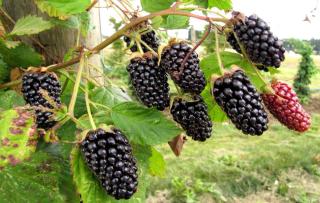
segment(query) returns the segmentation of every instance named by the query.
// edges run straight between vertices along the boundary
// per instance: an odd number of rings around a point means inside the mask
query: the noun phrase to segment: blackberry
[[[236,127],[241,130],[246,134],[257,135],[262,135],[264,131],[268,130],[268,119],[267,114],[262,104],[262,100],[259,94],[256,89],[250,82],[247,76],[246,76],[242,70],[238,70],[233,73],[227,74],[222,77],[216,79],[214,83],[213,94],[218,105],[223,109]]]
[[[272,66],[277,68],[280,67],[281,63],[285,58],[284,54],[286,49],[283,47],[282,43],[270,30],[270,28],[264,20],[260,18],[256,15],[251,15],[243,20],[239,20],[233,27],[233,31],[238,38],[250,60],[258,65],[257,67],[261,70],[268,71],[267,66]],[[227,40],[234,49],[240,53],[241,52],[240,47],[233,33],[228,33]]]
[[[159,59],[148,52],[142,57],[136,57],[131,60],[129,66],[128,64],[127,71],[129,72],[131,83],[134,88],[136,95],[140,99],[142,103],[148,107],[155,107],[159,110],[163,110],[170,105],[168,80],[166,75],[165,70],[157,65]]]
[[[81,149],[86,163],[102,185],[108,194],[117,199],[128,199],[137,191],[138,179],[136,161],[132,154],[132,149],[126,137],[117,129],[112,129],[112,132],[107,132],[102,129],[96,129],[88,132],[87,136],[81,144]]]
[[[268,93],[262,94],[262,98],[266,106],[274,117],[276,117],[282,124],[286,126],[290,129],[300,132],[304,132],[304,131],[308,130],[311,124],[311,118],[309,114],[305,111],[300,103],[298,98],[296,94],[288,84],[278,81],[273,81],[271,85],[273,89],[275,94]]]
[[[146,33],[142,34],[141,35],[141,40],[146,43],[146,44],[156,52],[157,52],[160,45],[160,40],[157,36],[155,32],[155,31],[152,30]],[[124,40],[126,43],[127,47],[129,47],[131,43],[131,39],[130,37],[124,36]],[[138,48],[135,42],[131,47],[130,50],[133,52],[137,52],[138,50]],[[149,49],[142,44],[141,45],[141,46],[144,52],[146,52],[150,51]]]
[[[170,75],[174,82],[185,92],[199,94],[202,92],[206,85],[206,80],[204,75],[202,71],[199,66],[199,59],[197,53],[193,51],[190,56],[186,61],[183,67],[181,67],[182,63],[187,55],[192,49],[188,44],[184,42],[174,43],[164,49],[162,55],[161,62],[161,66],[165,68],[165,69]]]
[[[60,96],[61,92],[61,87],[59,81],[57,77],[54,73],[40,72],[39,73],[35,72],[36,73],[26,73],[22,78],[22,91],[25,101],[32,106],[39,107],[36,110],[36,120],[38,127],[47,130],[54,126],[56,122],[52,119],[53,113],[51,112],[43,111],[39,110],[43,107],[51,109],[55,109],[46,98],[41,94],[40,90],[46,91],[48,95],[57,105],[61,104]]]
[[[211,136],[212,130],[212,123],[209,115],[208,114],[208,110],[206,105],[201,97],[202,96],[195,96],[193,101],[187,101],[180,98],[175,99],[171,108],[171,113],[175,121],[180,124],[185,131],[187,135],[192,137],[193,140],[200,141],[204,141]]]

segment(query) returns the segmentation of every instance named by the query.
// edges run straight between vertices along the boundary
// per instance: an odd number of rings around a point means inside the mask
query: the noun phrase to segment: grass
[[[180,157],[175,157],[167,145],[159,146],[158,150],[164,154],[167,165],[167,174],[165,178],[153,177],[150,181],[149,195],[148,202],[152,203],[161,202],[302,202],[320,202],[320,114],[319,109],[312,114],[313,124],[308,132],[301,134],[291,131],[284,127],[274,120],[270,123],[270,128],[262,137],[254,137],[243,135],[230,124],[217,123],[214,127],[213,137],[203,144],[191,140],[187,141]],[[292,82],[298,67],[299,57],[289,56],[280,69],[279,79]],[[312,79],[311,88],[320,88],[320,73]],[[315,60],[319,69],[320,57],[316,56]],[[313,103],[319,104],[319,98],[315,98]]]

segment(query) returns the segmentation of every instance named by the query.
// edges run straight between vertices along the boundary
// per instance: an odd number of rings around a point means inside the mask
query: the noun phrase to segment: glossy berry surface
[[[132,149],[126,137],[117,129],[113,129],[113,132],[107,132],[102,129],[89,131],[86,137],[81,144],[81,149],[86,163],[105,189],[107,193],[117,199],[128,199],[137,191],[138,179],[136,161],[132,154]]]
[[[36,107],[36,120],[38,128],[49,129],[54,126],[56,122],[53,119],[53,113],[48,111],[41,110],[41,107],[52,109],[54,108],[47,99],[43,95],[49,96],[53,102],[57,105],[61,104],[60,96],[61,92],[61,87],[59,81],[57,77],[54,73],[40,72],[42,73],[26,73],[22,78],[22,91],[25,101],[32,106]]]
[[[188,44],[184,42],[174,43],[164,49],[161,60],[161,65],[170,75],[173,80],[184,92],[191,93],[200,94],[206,86],[206,80],[204,75],[202,71],[199,66],[199,59],[197,53],[193,51],[189,58],[186,61],[183,67],[181,67],[184,60],[187,55],[192,49]]]
[[[146,32],[148,33],[141,34],[141,40],[144,42],[151,48],[156,52],[158,52],[158,49],[160,45],[160,40],[157,36],[155,32],[155,31],[151,30],[153,31]],[[128,48],[131,44],[131,38],[126,36],[123,38]],[[133,52],[137,52],[138,50],[138,48],[135,42],[130,48],[130,50]],[[150,51],[145,45],[141,44],[142,49],[145,53],[146,52]]]
[[[217,103],[225,112],[234,125],[245,134],[256,135],[262,135],[264,131],[268,130],[268,119],[267,114],[262,104],[262,100],[260,95],[250,81],[243,71],[238,70],[234,72],[225,74],[223,77],[216,79],[214,83],[213,94]]]
[[[208,110],[206,105],[200,96],[195,96],[195,101],[187,101],[180,98],[175,99],[171,108],[171,113],[175,121],[180,124],[185,131],[187,135],[192,137],[193,140],[200,141],[204,141],[211,137],[212,131],[212,123],[209,115],[208,114]]]
[[[300,103],[298,98],[296,94],[291,87],[287,84],[283,82],[277,81],[272,82],[272,87],[274,91],[274,94],[263,94],[262,96],[264,103],[273,116],[278,119],[281,123],[291,129],[299,132],[303,132],[309,129],[311,124],[311,118],[309,114],[305,111]]]
[[[234,25],[233,32],[228,34],[227,40],[230,44],[237,52],[241,53],[240,47],[235,37],[234,32],[243,46],[246,53],[252,62],[256,63],[258,68],[261,70],[268,70],[267,67],[271,66],[276,68],[280,67],[281,63],[285,58],[284,54],[285,50],[282,43],[270,30],[270,28],[267,23],[256,15],[252,15],[245,18],[244,22],[239,21]]]
[[[154,56],[149,56],[145,55],[144,57],[139,57],[133,58],[127,68],[127,70],[129,73],[132,86],[134,87],[135,93],[140,100],[145,106],[150,107],[155,107],[159,110],[163,110],[168,107],[170,102],[169,93],[169,87],[168,80],[166,75],[165,70],[157,65],[158,58]]]

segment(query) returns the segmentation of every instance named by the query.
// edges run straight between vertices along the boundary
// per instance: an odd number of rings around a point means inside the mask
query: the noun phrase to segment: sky
[[[319,0],[233,0],[233,10],[240,11],[247,15],[256,14],[263,19],[270,25],[272,32],[280,38],[296,38],[303,39],[320,38],[320,5]],[[118,15],[111,9],[101,8],[101,16],[102,24],[102,32],[104,36],[109,36],[115,31],[111,29],[112,25],[108,23],[108,17],[114,17]],[[196,30],[202,30],[206,23],[195,19],[191,19],[190,24],[194,26]],[[171,32],[168,34],[177,36],[180,38],[186,38],[189,33],[185,30],[176,30]],[[311,22],[304,21],[307,14]],[[315,11],[311,12],[315,7],[319,8]],[[137,6],[139,1],[138,0],[134,0]]]

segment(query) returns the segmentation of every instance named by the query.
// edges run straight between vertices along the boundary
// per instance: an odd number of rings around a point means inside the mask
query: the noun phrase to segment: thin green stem
[[[223,75],[224,75],[224,69],[221,58],[220,53],[219,42],[218,31],[216,27],[214,28],[215,36],[215,49],[218,62],[220,74]]]
[[[150,51],[154,54],[152,55],[158,56],[158,54],[146,43],[142,40],[140,39],[141,40],[138,39],[140,43],[144,45],[146,47],[147,47],[148,50],[149,48],[149,52]]]
[[[137,40],[135,40],[139,51],[143,56],[144,52],[141,45],[139,40],[135,39]]]
[[[88,88],[89,83],[88,79],[86,79],[86,83],[85,85],[86,89],[85,94],[85,99],[86,107],[89,118],[90,123],[92,128],[95,130],[97,128],[94,121],[91,110],[90,105],[89,96],[88,91],[89,93],[89,86]],[[88,62],[87,56],[85,56],[85,68],[87,75],[89,75]]]
[[[76,79],[74,86],[73,92],[69,106],[68,110],[70,114],[70,115],[74,116],[74,110],[76,102],[79,89],[81,81],[83,69],[84,69],[84,56],[83,53],[80,62],[78,71]]]

